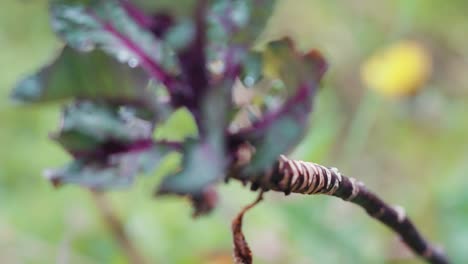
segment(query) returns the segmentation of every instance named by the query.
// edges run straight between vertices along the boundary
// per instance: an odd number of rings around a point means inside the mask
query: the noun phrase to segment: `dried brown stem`
[[[323,194],[337,197],[361,206],[369,215],[390,228],[399,235],[403,242],[417,255],[429,263],[436,264],[447,264],[451,262],[442,250],[432,245],[426,240],[422,236],[407,216],[401,207],[394,207],[387,204],[376,195],[367,189],[364,184],[355,180],[342,175],[336,168],[328,168],[314,163],[291,160],[282,155],[274,166],[273,170],[262,177],[258,177],[254,180],[251,180],[252,188],[259,188],[263,190],[272,190],[282,192],[286,194],[292,193],[309,194]],[[237,174],[233,174],[232,178],[236,178]],[[245,177],[238,180],[246,181]]]
[[[91,191],[92,196],[98,210],[106,224],[110,230],[115,239],[119,245],[125,253],[128,259],[129,263],[136,264],[144,264],[149,263],[139,252],[136,247],[131,240],[127,235],[121,222],[118,217],[113,210],[110,201],[107,200],[103,193],[95,191]]]
[[[262,201],[263,197],[263,191],[260,191],[259,195],[255,201],[243,208],[243,209],[236,217],[232,222],[232,226],[234,249],[234,259],[236,264],[252,264],[252,254],[250,249],[248,245],[242,230],[243,217],[246,212],[255,206]]]

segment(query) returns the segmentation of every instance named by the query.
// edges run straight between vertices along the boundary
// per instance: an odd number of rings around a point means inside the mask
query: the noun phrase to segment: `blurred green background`
[[[330,62],[330,68],[318,97],[310,131],[304,141],[292,155],[297,158],[339,167],[346,174],[360,179],[389,202],[403,206],[423,233],[433,241],[443,246],[456,263],[468,263],[468,95],[468,39],[466,34],[468,2],[464,0],[400,0],[384,1],[362,0],[281,0],[262,40],[288,35],[292,36],[303,50],[318,48]],[[103,222],[88,192],[75,186],[54,189],[41,175],[43,169],[60,165],[68,160],[67,154],[46,137],[58,124],[59,105],[20,107],[9,101],[9,91],[16,81],[45,63],[59,45],[48,25],[46,0],[2,0],[0,4],[0,263],[127,263],[126,259]],[[418,263],[391,232],[368,217],[361,209],[333,198],[318,196],[291,196],[286,199],[281,195],[268,193],[265,202],[246,215],[245,232],[254,254],[255,263]],[[231,243],[230,222],[241,207],[254,199],[255,195],[235,182],[219,187],[221,202],[214,214],[195,220],[191,219],[188,202],[179,198],[152,199],[153,186],[160,180],[158,176],[141,178],[130,191],[117,191],[108,194],[128,233],[145,255],[156,263],[231,263]],[[403,40],[414,40],[422,44],[433,59],[433,72],[416,94],[391,98],[370,90],[360,77],[361,67],[376,51]],[[187,124],[182,112],[179,117],[171,121],[166,130],[178,135],[193,132],[193,125]]]

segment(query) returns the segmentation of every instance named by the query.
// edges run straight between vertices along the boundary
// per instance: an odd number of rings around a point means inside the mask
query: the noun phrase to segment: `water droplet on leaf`
[[[128,61],[128,63],[129,67],[134,68],[138,66],[139,64],[138,60],[135,58],[130,58]]]
[[[122,50],[117,53],[117,58],[120,62],[125,63],[123,62],[128,62],[130,58],[130,56],[129,52],[125,51],[126,50]]]
[[[90,41],[85,41],[80,45],[79,49],[84,52],[89,52],[95,49],[95,45]]]
[[[252,76],[246,76],[244,79],[244,85],[248,87],[252,87],[255,83],[255,78]]]

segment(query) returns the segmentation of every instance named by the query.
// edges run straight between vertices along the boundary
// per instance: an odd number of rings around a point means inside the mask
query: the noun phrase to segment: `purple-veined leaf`
[[[276,0],[255,0],[249,1],[213,0],[208,17],[210,27],[209,30],[209,37],[214,47],[220,47],[229,43],[234,43],[249,47],[258,37],[262,31],[272,12],[276,2]]]
[[[213,0],[207,17],[208,21],[208,29],[207,33],[208,37],[207,57],[209,63],[220,61],[223,62],[227,56],[232,56],[229,54],[235,48],[245,68],[243,77],[248,76],[247,71],[252,62],[253,56],[248,56],[244,59],[255,40],[259,37],[275,5],[276,0],[233,1],[226,0]],[[255,70],[251,68],[253,70],[250,75],[250,79],[255,78]]]
[[[231,140],[240,143],[247,141],[255,148],[255,152],[249,164],[243,171],[246,176],[250,175],[254,175],[270,167],[280,154],[289,152],[294,146],[300,142],[306,130],[310,112],[312,111],[312,102],[321,77],[325,71],[326,65],[324,61],[317,53],[313,52],[302,55],[297,52],[289,39],[284,39],[270,43],[264,53],[267,56],[273,56],[270,59],[271,75],[276,75],[283,83],[287,91],[288,97],[281,107],[276,110],[266,113],[261,119],[254,123],[249,127],[233,134]]]
[[[316,88],[315,85],[305,83],[298,89],[297,94],[292,97],[277,111],[266,115],[258,122],[254,123],[252,127],[246,131],[239,132],[238,136],[250,142],[255,148],[255,153],[252,158],[251,162],[244,172],[248,175],[254,174],[268,168],[277,158],[279,154],[289,152],[302,138],[305,132],[309,115],[312,105],[311,101]]]
[[[182,69],[181,76],[191,89],[191,94],[186,103],[187,108],[193,112],[198,123],[200,116],[199,112],[201,108],[200,105],[207,92],[210,87],[208,83],[208,79],[207,62],[205,53],[206,41],[206,8],[207,10],[206,0],[199,0],[193,15],[193,24],[194,30],[192,39],[188,42],[186,46],[177,51],[178,58]]]
[[[229,157],[226,152],[226,147],[225,130],[227,126],[227,118],[231,105],[231,89],[234,83],[235,78],[239,73],[239,62],[240,56],[236,56],[238,51],[234,50],[226,57],[225,63],[226,67],[224,74],[218,79],[214,79],[210,81],[211,87],[204,96],[200,98],[201,102],[197,125],[199,126],[199,139],[186,142],[183,153],[184,153],[182,170],[174,175],[166,177],[158,188],[157,194],[173,194],[199,196],[211,185],[224,178]],[[196,120],[198,115],[194,115]]]
[[[129,107],[118,107],[84,101],[76,103],[70,105],[64,109],[59,131],[50,136],[59,143],[71,154],[76,158],[80,158],[84,157],[89,159],[93,158],[98,159],[106,158],[109,154],[138,150],[152,144],[151,138],[152,134],[152,123],[137,116],[137,109]]]
[[[111,154],[104,161],[98,160],[85,160],[81,159],[75,160],[62,168],[49,170],[45,172],[45,176],[56,186],[64,184],[76,184],[98,190],[117,188],[124,188],[129,186],[133,183],[135,176],[141,173],[148,173],[155,169],[162,159],[171,149],[164,145],[155,144],[145,149],[119,153]]]
[[[213,80],[213,86],[202,99],[199,123],[199,139],[186,141],[182,167],[182,170],[174,175],[166,177],[158,188],[157,194],[188,194],[194,196],[201,195],[206,188],[212,184],[220,180],[225,176],[225,172],[228,162],[228,156],[226,152],[226,146],[225,131],[227,124],[227,119],[228,111],[231,106],[231,90],[234,80],[233,76],[237,76],[239,71],[236,57],[227,59],[227,65],[232,65],[227,68],[223,79]]]
[[[170,89],[172,88],[174,80],[173,74],[179,70],[171,50],[164,42],[159,40],[148,30],[140,26],[141,21],[135,21],[123,7],[121,1],[115,0],[100,0],[78,1],[56,0],[51,4],[52,22],[52,26],[59,36],[69,45],[74,48],[83,51],[90,51],[97,47],[102,49],[114,56],[120,61],[126,63],[131,67],[135,67],[140,65],[148,71],[150,75]]]
[[[60,143],[74,158],[72,162],[62,168],[48,171],[47,176],[54,184],[73,183],[97,189],[125,187],[132,183],[135,175],[152,171],[163,156],[173,150],[180,150],[179,143],[161,141],[156,143],[152,139],[153,126],[151,122],[141,118],[139,108],[127,106],[118,106],[88,101],[80,101],[69,105],[64,109],[59,131],[52,135],[53,139]]]
[[[153,14],[148,14],[141,8],[143,7],[138,6],[130,0],[121,0],[122,6],[128,15],[141,27],[149,30],[158,38],[163,38],[165,34],[175,23],[174,18],[172,15],[166,12],[161,12]]]
[[[226,82],[216,88],[211,90],[204,99],[202,106],[200,127],[203,129],[200,133],[200,138],[186,141],[183,152],[184,154],[181,171],[165,178],[158,188],[157,194],[174,194],[198,196],[202,194],[205,189],[212,184],[222,179],[225,175],[225,170],[228,162],[225,147],[225,138],[226,116],[229,105],[229,91],[228,87],[231,82]]]
[[[145,73],[138,69],[133,69],[119,63],[100,51],[95,51],[88,53],[79,52],[66,46],[57,56],[58,56],[53,62],[36,73],[19,82],[14,89],[12,95],[13,99],[22,102],[44,102],[62,99],[80,98],[81,99],[105,99],[110,101],[129,102],[135,103],[141,101],[145,101],[147,97],[146,87],[149,79]]]

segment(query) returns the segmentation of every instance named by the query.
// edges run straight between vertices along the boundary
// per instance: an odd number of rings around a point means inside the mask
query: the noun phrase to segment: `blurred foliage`
[[[309,134],[293,155],[299,158],[342,167],[345,173],[363,180],[387,200],[404,206],[422,232],[445,247],[455,263],[467,263],[468,227],[468,198],[467,194],[468,122],[466,116],[468,104],[468,62],[467,41],[464,32],[468,25],[465,13],[468,4],[465,0],[441,1],[405,0],[391,1],[281,0],[260,42],[287,34],[298,41],[300,49],[316,48],[323,51],[331,64],[324,87],[318,96]],[[125,263],[125,258],[109,235],[86,192],[74,186],[56,190],[39,175],[44,168],[58,166],[68,160],[67,154],[47,138],[48,131],[56,125],[58,116],[57,106],[19,108],[9,101],[8,91],[19,78],[38,69],[60,45],[49,29],[46,0],[4,0],[0,5],[0,148],[0,263]],[[267,194],[265,202],[246,216],[246,234],[258,263],[419,263],[408,259],[409,254],[389,231],[375,223],[355,207],[327,197],[292,197],[285,199],[280,195]],[[240,207],[254,199],[254,195],[235,182],[221,188],[221,203],[213,215],[192,221],[188,202],[170,198],[151,200],[152,187],[180,157],[173,155],[166,158],[155,176],[142,179],[128,192],[114,192],[109,195],[124,220],[126,229],[146,255],[158,263],[212,263],[215,256],[222,256],[231,250],[229,224]],[[360,79],[360,67],[378,50],[408,38],[424,45],[434,61],[432,74],[427,82],[416,94],[396,99],[388,99],[367,89]],[[179,136],[197,133],[184,113],[166,122],[172,127],[162,132]]]

